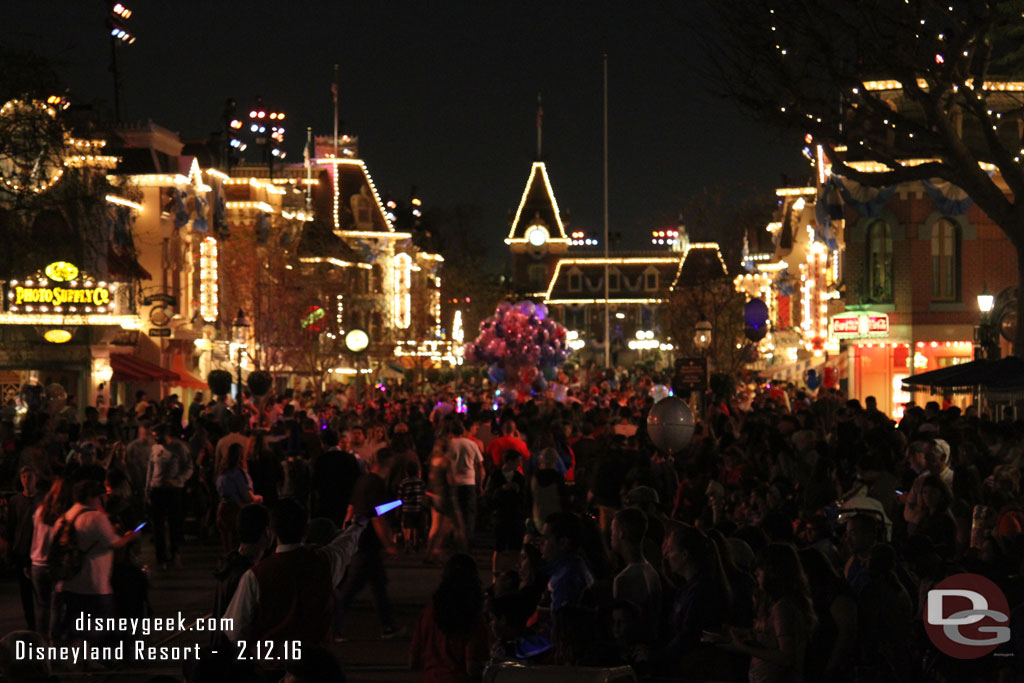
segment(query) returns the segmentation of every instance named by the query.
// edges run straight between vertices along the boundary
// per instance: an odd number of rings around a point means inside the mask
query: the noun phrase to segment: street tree
[[[850,3],[831,0],[707,0],[697,12],[688,2],[675,4],[680,21],[690,25],[707,51],[714,88],[756,114],[761,121],[808,133],[822,146],[836,174],[873,187],[936,179],[957,185],[1001,228],[1017,251],[1019,286],[1024,280],[1024,90],[1005,85],[1024,70],[1024,3],[1019,0],[859,0]],[[862,173],[847,162],[856,160],[878,161],[889,169],[880,173]],[[1016,326],[1015,354],[1024,355],[1024,325]],[[1017,320],[1024,320],[1024,297],[1018,297]],[[911,166],[900,162],[912,158],[921,162]]]

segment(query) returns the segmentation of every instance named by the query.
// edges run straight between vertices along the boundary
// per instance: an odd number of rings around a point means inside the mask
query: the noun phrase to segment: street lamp
[[[249,321],[246,317],[244,311],[240,308],[236,317],[232,325],[233,338],[238,350],[237,363],[237,378],[238,384],[236,406],[236,411],[240,416],[242,412],[243,395],[242,382],[242,355],[247,339],[248,331],[251,325]]]
[[[361,396],[363,384],[358,360],[368,347],[370,342],[368,334],[365,330],[358,328],[354,328],[347,331],[344,338],[345,347],[353,356],[353,362],[356,372],[356,386],[358,395],[361,401]]]
[[[712,341],[712,324],[702,315],[701,320],[696,323],[695,327],[695,331],[693,339],[694,346],[705,355],[710,346]]]
[[[985,318],[990,314],[994,307],[995,297],[988,292],[987,285],[984,285],[981,293],[977,295],[977,299],[978,307]]]

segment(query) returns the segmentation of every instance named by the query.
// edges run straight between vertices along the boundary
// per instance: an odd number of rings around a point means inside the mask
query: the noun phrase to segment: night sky
[[[785,171],[796,177],[808,168],[799,155],[799,135],[763,128],[733,104],[712,95],[695,42],[659,2],[603,4],[577,1],[463,2],[209,2],[127,2],[137,43],[121,50],[124,120],[151,120],[191,138],[219,130],[224,99],[234,97],[245,112],[257,93],[269,107],[286,111],[288,161],[299,161],[307,124],[320,136],[334,129],[330,87],[334,63],[340,64],[340,103],[343,131],[360,136],[360,150],[379,188],[405,198],[414,184],[427,207],[477,204],[483,210],[485,238],[492,259],[503,255],[508,211],[516,207],[536,150],[536,96],[541,90],[544,101],[544,155],[560,207],[571,212],[572,228],[602,232],[602,51],[609,52],[611,229],[623,233],[623,247],[643,247],[650,230],[676,214],[687,198],[702,188],[744,182],[769,194]],[[0,39],[10,46],[29,47],[57,61],[73,101],[111,107],[110,49],[104,0],[7,3]],[[715,239],[697,226],[690,226],[694,238]]]

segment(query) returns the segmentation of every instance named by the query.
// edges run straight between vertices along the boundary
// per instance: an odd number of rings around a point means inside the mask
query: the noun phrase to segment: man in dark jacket
[[[31,566],[30,556],[33,536],[33,517],[35,510],[42,501],[43,495],[37,489],[37,472],[30,464],[21,468],[19,475],[22,490],[11,497],[8,502],[8,518],[5,538],[7,542],[11,561],[16,570],[19,583],[22,604],[27,625],[29,630],[35,630],[35,617],[33,588],[30,576]]]
[[[312,500],[313,517],[325,517],[331,520],[340,528],[344,522],[354,486],[360,473],[359,465],[355,455],[347,450],[347,441],[341,439],[332,428],[322,430],[322,440],[326,450],[313,461],[312,474]]]

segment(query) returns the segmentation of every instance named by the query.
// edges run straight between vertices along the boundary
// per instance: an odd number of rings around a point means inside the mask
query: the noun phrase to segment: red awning
[[[179,376],[179,382],[173,385],[188,389],[202,390],[206,390],[208,387],[207,383],[194,376],[186,369],[184,356],[180,353],[175,353],[173,357],[172,366],[172,371]]]
[[[113,379],[119,381],[161,382],[176,382],[180,381],[179,375],[132,354],[120,353],[112,353],[110,357],[110,363],[114,373]]]

